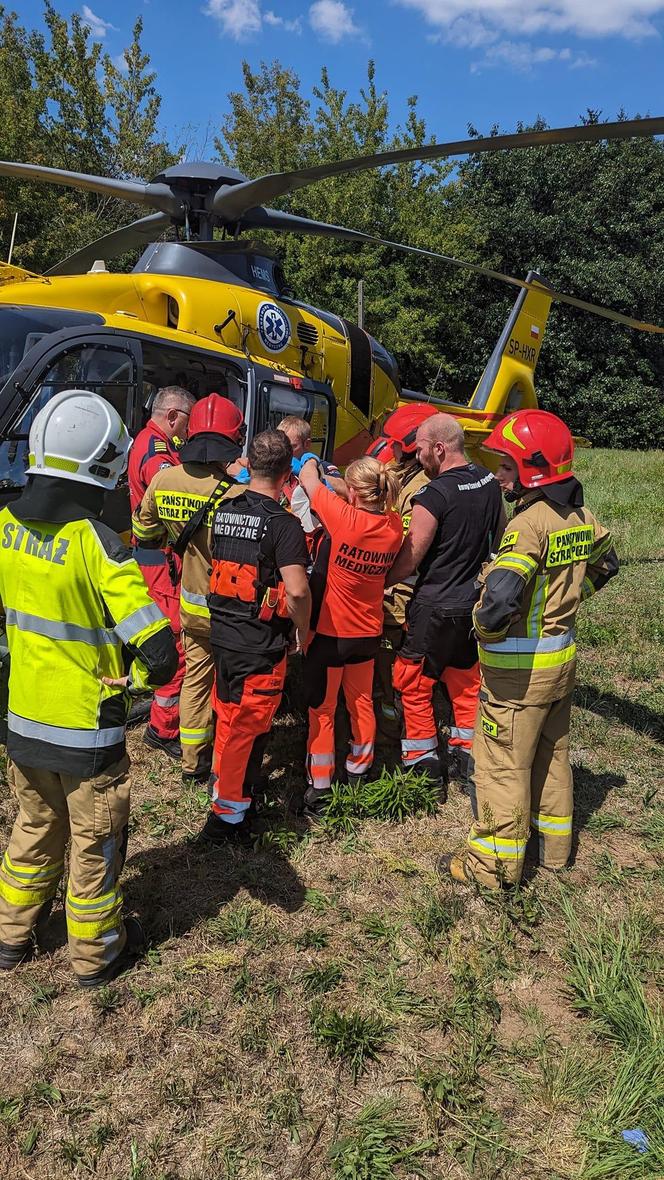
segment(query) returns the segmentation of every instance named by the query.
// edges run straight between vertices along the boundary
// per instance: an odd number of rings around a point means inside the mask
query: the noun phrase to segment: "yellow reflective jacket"
[[[576,660],[575,623],[580,603],[600,588],[619,570],[610,533],[586,507],[560,506],[545,498],[543,491],[527,493],[503,535],[498,555],[480,574],[481,594],[473,615],[483,679],[490,692],[499,699],[537,704],[560,699],[574,687]]]
[[[4,616],[10,659],[7,753],[16,763],[89,778],[124,756],[126,720],[130,697],[126,690],[102,684],[102,678],[119,679],[129,673],[132,684],[139,689],[166,683],[173,673],[177,658],[168,621],[149,596],[142,574],[131,553],[112,530],[95,519],[80,519],[64,523],[22,521],[7,507],[0,512],[0,613]]]
[[[209,537],[214,510],[223,499],[236,495],[243,490],[231,477],[213,473],[208,465],[192,462],[164,468],[155,474],[132,518],[132,531],[139,545],[149,547],[162,547],[176,540],[188,522],[213,496],[203,524],[193,536],[182,558],[182,573],[180,593],[180,616],[182,629],[194,637],[210,637],[210,615],[207,603],[210,582],[211,564]]]

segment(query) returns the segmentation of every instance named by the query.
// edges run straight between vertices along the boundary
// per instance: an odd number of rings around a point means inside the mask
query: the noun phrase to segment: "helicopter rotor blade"
[[[425,249],[387,240],[345,227],[315,221],[267,208],[251,210],[241,222],[249,228],[271,228],[277,230],[324,236],[376,245],[425,257],[490,278],[520,289],[545,288],[548,296],[555,300],[639,331],[664,335],[664,327],[641,321],[613,310],[566,294],[537,281],[531,282],[514,277],[481,265]]]
[[[40,181],[104,195],[159,210],[174,217],[180,217],[183,212],[182,202],[168,185],[160,183],[145,183],[85,174],[44,166],[5,161],[0,161],[0,176]]]
[[[391,165],[430,160],[451,156],[457,156],[541,146],[631,138],[664,134],[664,117],[576,126],[551,130],[521,132],[397,150],[333,162],[288,172],[268,174],[262,177],[219,189],[211,201],[211,212],[228,224],[239,220],[249,209],[321,180],[339,175]]]
[[[96,240],[58,263],[45,273],[49,276],[86,273],[97,259],[113,258],[137,247],[143,247],[171,225],[171,218],[166,213],[154,213],[118,229]]]

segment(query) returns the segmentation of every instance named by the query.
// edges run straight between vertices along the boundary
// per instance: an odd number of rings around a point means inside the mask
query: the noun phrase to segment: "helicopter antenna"
[[[428,400],[431,399],[434,393],[443,368],[443,362],[441,361],[435,376],[429,387],[427,391]]]
[[[7,262],[8,266],[11,262],[13,251],[18,218],[19,215],[17,210],[14,216],[14,219],[8,255]]]

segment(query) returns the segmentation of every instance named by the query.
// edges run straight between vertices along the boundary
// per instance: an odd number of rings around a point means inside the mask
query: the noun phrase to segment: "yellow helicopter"
[[[10,496],[25,480],[28,429],[38,409],[59,389],[73,386],[94,389],[115,405],[134,434],[143,426],[158,387],[179,383],[201,397],[215,390],[225,393],[243,409],[249,437],[293,412],[311,421],[314,450],[342,465],[364,452],[386,414],[402,400],[422,400],[424,395],[402,390],[395,358],[362,328],[335,314],[300,303],[291,294],[277,257],[260,243],[239,239],[240,232],[262,230],[304,233],[377,244],[443,261],[510,284],[519,291],[517,300],[468,406],[431,398],[462,422],[471,452],[507,411],[537,404],[533,379],[552,300],[558,300],[638,329],[662,332],[659,328],[558,292],[534,272],[523,281],[471,263],[271,209],[264,203],[327,177],[416,160],[664,133],[664,117],[468,140],[395,151],[250,179],[218,163],[191,163],[169,168],[149,183],[86,175],[29,164],[0,162],[0,176],[15,176],[95,192],[147,207],[153,212],[81,249],[42,276],[0,263],[0,491]],[[109,273],[105,262],[140,246],[146,248],[131,273]],[[176,241],[153,240],[174,227]]]

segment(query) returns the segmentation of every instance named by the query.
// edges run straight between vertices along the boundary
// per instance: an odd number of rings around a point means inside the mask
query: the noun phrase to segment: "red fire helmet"
[[[439,412],[436,407],[421,402],[398,407],[386,418],[381,435],[371,443],[365,453],[386,464],[395,458],[394,443],[400,443],[404,455],[413,455],[415,451],[415,440],[418,428],[426,420]]]
[[[507,416],[494,429],[482,445],[489,450],[508,455],[517,465],[520,484],[528,490],[559,482],[570,478],[574,451],[573,439],[569,429],[561,419],[552,413],[536,409],[524,409]]]
[[[245,425],[242,413],[238,407],[227,398],[213,392],[206,397],[197,401],[192,409],[189,420],[188,438],[204,433],[211,433],[222,435],[240,444],[244,441]]]

